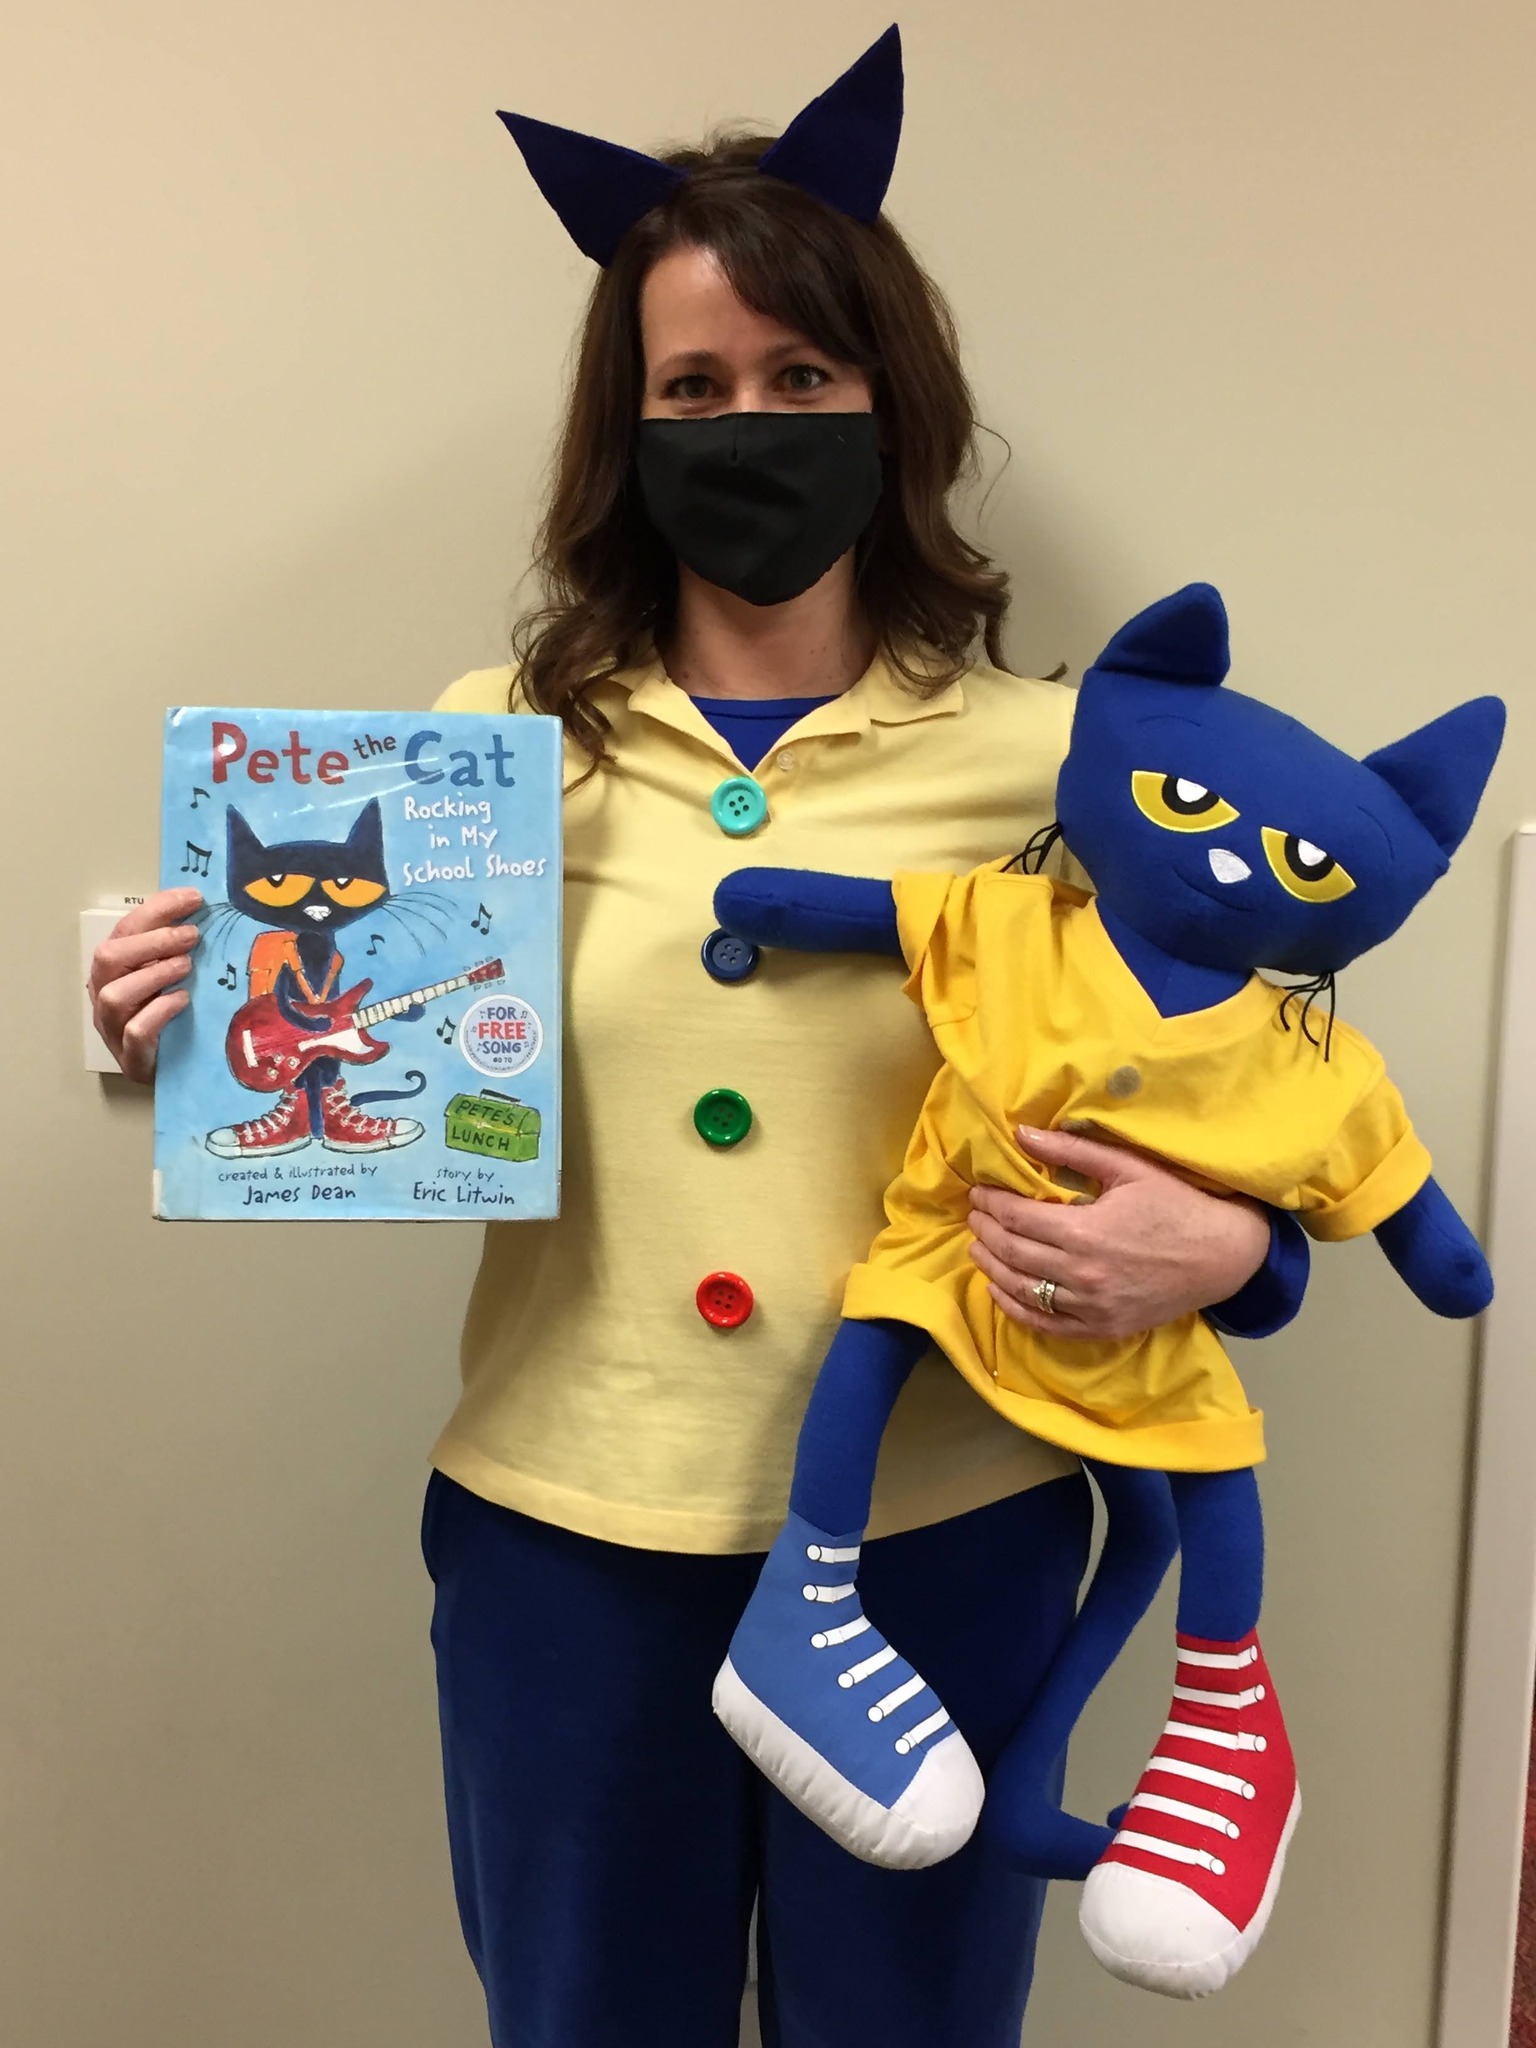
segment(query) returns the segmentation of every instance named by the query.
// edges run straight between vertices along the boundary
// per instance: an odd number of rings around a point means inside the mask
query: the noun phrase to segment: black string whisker
[[[1300,1004],[1299,1023],[1303,1035],[1309,1043],[1322,1048],[1325,1062],[1329,1059],[1336,1006],[1336,972],[1325,971],[1288,986],[1280,1006],[1279,1014],[1284,1030],[1291,1030],[1289,1007],[1294,1000]],[[1313,1006],[1321,996],[1326,996],[1328,1006],[1327,1021],[1322,1038],[1314,1037],[1309,1021]]]
[[[1041,873],[1045,862],[1062,837],[1060,822],[1053,820],[1036,831],[1021,851],[1005,864],[1003,872],[1015,870],[1028,874]]]

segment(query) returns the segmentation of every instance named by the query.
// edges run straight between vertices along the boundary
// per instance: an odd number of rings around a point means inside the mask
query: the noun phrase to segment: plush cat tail
[[[1395,791],[1449,859],[1460,845],[1470,827],[1501,746],[1506,722],[1506,707],[1500,698],[1485,696],[1464,703],[1397,742],[1365,757],[1362,763]]]
[[[1215,587],[1205,583],[1192,583],[1144,610],[1117,631],[1092,667],[1160,681],[1212,687],[1221,684],[1231,665],[1226,605]]]

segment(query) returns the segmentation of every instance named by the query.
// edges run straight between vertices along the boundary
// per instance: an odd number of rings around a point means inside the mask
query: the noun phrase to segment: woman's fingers
[[[158,891],[146,898],[143,903],[131,907],[117,923],[111,936],[115,939],[186,921],[203,905],[204,899],[201,892],[191,886]]]
[[[191,959],[184,951],[174,951],[167,957],[156,959],[132,972],[114,979],[101,992],[96,1001],[98,1025],[104,1022],[121,1036],[138,1010],[153,997],[172,983],[182,979],[190,971]]]
[[[138,1009],[123,1028],[119,1046],[112,1048],[125,1075],[132,1080],[146,1083],[153,1078],[156,1063],[159,1035],[172,1018],[185,1009],[190,999],[188,992],[182,987],[156,997]]]
[[[175,924],[139,933],[119,936],[116,932],[101,943],[93,957],[90,984],[93,995],[100,997],[126,976],[154,962],[177,956],[187,956],[200,939],[195,925]]]
[[[1041,1309],[1034,1290],[1038,1280],[1050,1276],[1024,1274],[1004,1263],[979,1239],[970,1246],[971,1259],[988,1278],[990,1296],[1010,1319],[1041,1334],[1068,1337],[1092,1334],[1079,1319],[1074,1294],[1058,1282],[1051,1313]]]
[[[1000,1250],[1000,1236],[1019,1241],[1017,1255],[1027,1257],[1041,1248],[1071,1257],[1080,1250],[1087,1234],[1082,1209],[1076,1204],[1037,1199],[997,1188],[978,1186],[971,1190],[971,1227],[980,1235],[984,1221],[992,1224],[994,1234],[988,1238]]]

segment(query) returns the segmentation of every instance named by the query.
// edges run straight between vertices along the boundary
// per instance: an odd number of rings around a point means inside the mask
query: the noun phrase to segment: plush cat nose
[[[319,921],[326,919],[330,914],[329,907],[324,905],[311,905],[305,907],[305,913],[309,918]],[[1244,868],[1244,873],[1248,872]]]
[[[1225,884],[1238,883],[1250,877],[1252,869],[1241,857],[1226,849],[1217,847],[1209,850],[1208,858],[1212,872],[1218,881]]]

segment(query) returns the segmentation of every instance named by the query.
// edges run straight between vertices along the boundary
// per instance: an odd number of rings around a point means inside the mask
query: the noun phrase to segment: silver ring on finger
[[[1034,1282],[1032,1290],[1036,1303],[1041,1313],[1048,1315],[1055,1314],[1054,1299],[1057,1289],[1057,1283],[1048,1279],[1041,1279]]]

